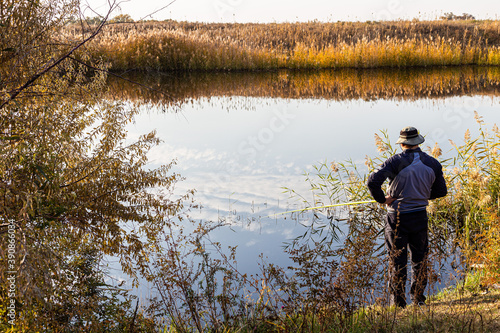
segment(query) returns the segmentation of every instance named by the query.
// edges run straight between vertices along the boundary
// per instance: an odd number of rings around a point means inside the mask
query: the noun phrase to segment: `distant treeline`
[[[109,24],[90,46],[92,57],[98,57],[109,63],[112,70],[179,71],[219,71],[242,70],[297,69],[403,67],[465,65],[500,65],[500,21],[444,20],[420,21],[347,22],[327,23],[322,22],[261,24],[255,23],[198,23],[173,21]],[[67,25],[64,32],[76,38],[81,35],[81,25]]]

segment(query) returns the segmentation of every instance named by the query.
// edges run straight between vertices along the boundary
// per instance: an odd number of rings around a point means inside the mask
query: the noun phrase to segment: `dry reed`
[[[141,70],[173,71],[258,70],[278,69],[359,68],[463,65],[500,65],[500,21],[420,21],[414,20],[389,22],[286,23],[274,24],[218,24],[179,22],[174,21],[133,23],[107,26],[103,33],[90,46],[94,57],[100,57],[112,64],[111,68],[116,71],[136,69]],[[63,32],[75,39],[81,34],[81,28],[70,26]]]

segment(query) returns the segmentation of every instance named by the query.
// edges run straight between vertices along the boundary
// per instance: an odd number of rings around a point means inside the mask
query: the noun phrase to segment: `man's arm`
[[[431,188],[430,198],[431,200],[437,198],[446,196],[447,192],[447,188],[445,180],[443,175],[442,168],[442,167],[439,163],[439,169],[438,167],[436,171],[435,169],[436,174],[436,178]]]
[[[394,174],[393,168],[393,162],[392,164],[390,159],[384,162],[379,170],[372,173],[369,177],[367,183],[368,188],[373,198],[378,202],[383,204],[386,203],[392,203],[394,200],[394,198],[386,197],[381,187],[387,178]]]

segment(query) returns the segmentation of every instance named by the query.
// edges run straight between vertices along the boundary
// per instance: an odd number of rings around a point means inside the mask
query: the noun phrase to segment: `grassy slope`
[[[457,290],[447,294],[446,293],[430,298],[428,306],[421,307],[417,306],[409,306],[405,309],[396,313],[395,331],[404,332],[465,332],[500,332],[500,289],[489,289],[479,291]]]

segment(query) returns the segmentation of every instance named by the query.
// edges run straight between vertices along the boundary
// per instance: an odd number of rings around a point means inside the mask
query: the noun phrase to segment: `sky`
[[[451,12],[458,15],[464,13],[472,14],[478,19],[500,19],[500,0],[494,0],[357,0],[304,0],[300,1],[294,0],[126,0],[119,2],[119,7],[111,16],[122,14],[129,14],[134,20],[147,19],[165,20],[170,19],[181,21],[202,22],[235,22],[242,23],[249,22],[262,23],[285,22],[304,22],[317,20],[324,22],[413,19],[435,19],[447,12]],[[108,10],[110,0],[82,0],[82,8],[86,17],[96,16],[95,12],[102,14]]]

